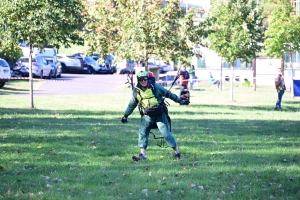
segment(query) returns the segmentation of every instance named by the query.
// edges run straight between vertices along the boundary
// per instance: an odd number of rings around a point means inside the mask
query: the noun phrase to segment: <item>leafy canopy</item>
[[[283,56],[283,52],[292,52],[300,50],[300,43],[299,45],[300,37],[300,17],[295,14],[294,8],[291,4],[287,2],[282,2],[278,8],[272,12],[269,17],[269,26],[265,33],[265,40],[264,44],[265,48],[265,52],[268,56],[280,58]]]
[[[16,1],[6,0],[0,0],[0,37],[9,40],[13,40],[19,42],[23,41],[36,47],[42,48],[49,44],[58,47],[62,44],[68,47],[70,43],[82,43],[78,30],[83,21],[83,14],[84,12],[81,0],[47,0],[43,1],[37,0],[20,0]]]
[[[193,26],[192,13],[185,15],[183,11],[178,5],[178,0],[171,0],[166,3],[160,0],[133,0],[129,1],[123,0],[97,0],[94,8],[89,9],[89,14],[90,18],[87,22],[85,29],[86,32],[85,37],[89,44],[91,52],[96,51],[102,54],[112,53],[119,58],[125,58],[137,60],[142,59],[147,60],[152,57],[156,57],[164,59],[170,59],[176,57],[184,58],[192,54],[191,44],[188,41],[189,34],[188,30]]]
[[[260,51],[262,47],[261,47],[260,43],[262,42],[263,36],[261,28],[262,26],[262,22],[261,11],[257,12],[256,7],[256,2],[252,0],[217,0],[212,2],[212,6],[205,23],[210,26],[206,30],[207,35],[209,43],[208,44],[210,48],[218,53],[227,63],[232,63],[239,58],[243,60],[247,60],[250,58],[255,57],[255,53]]]

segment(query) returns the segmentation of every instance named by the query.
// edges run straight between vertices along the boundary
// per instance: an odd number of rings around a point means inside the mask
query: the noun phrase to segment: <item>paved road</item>
[[[99,74],[95,75],[79,74],[62,74],[62,77],[51,80],[45,80],[34,92],[35,95],[65,95],[88,94],[107,94],[120,93],[124,93],[124,90],[120,89],[120,87],[124,86],[127,79],[127,75],[109,75]]]

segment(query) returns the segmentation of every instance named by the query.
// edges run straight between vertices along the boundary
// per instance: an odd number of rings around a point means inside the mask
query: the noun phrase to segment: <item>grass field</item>
[[[65,54],[69,55],[67,54],[83,53],[87,50],[87,46],[73,45],[72,44],[70,48],[66,48],[62,46],[59,50],[58,48],[58,53],[61,54]]]
[[[300,99],[291,99],[288,90],[284,96],[282,104],[283,112],[274,111],[276,92],[274,87],[258,86],[256,91],[249,87],[234,86],[234,102],[230,102],[229,85],[225,84],[221,92],[215,86],[203,83],[199,86],[204,90],[191,92],[191,105],[181,106],[170,101],[169,113],[172,119],[172,132],[178,142],[183,159],[179,161],[175,160],[171,148],[159,148],[150,137],[146,161],[135,163],[130,157],[139,153],[137,145],[137,133],[140,117],[137,110],[130,116],[128,124],[121,124],[120,120],[130,97],[126,92],[114,95],[35,96],[35,109],[29,109],[29,95],[14,95],[18,93],[26,92],[26,83],[15,84],[11,80],[0,93],[0,153],[0,198],[7,199],[148,199],[184,199],[188,200],[209,199],[300,199],[300,122]],[[173,93],[180,93],[175,88]]]

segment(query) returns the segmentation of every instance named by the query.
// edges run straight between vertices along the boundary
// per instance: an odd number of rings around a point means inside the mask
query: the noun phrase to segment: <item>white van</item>
[[[52,57],[56,57],[57,53],[57,51],[53,48],[46,48],[39,50],[41,49],[35,48],[34,47],[32,57],[35,58],[33,57],[41,56]],[[21,47],[23,53],[23,57],[29,57],[30,49],[29,47]]]

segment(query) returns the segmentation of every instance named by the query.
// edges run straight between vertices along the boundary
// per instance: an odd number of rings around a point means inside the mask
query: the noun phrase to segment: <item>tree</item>
[[[42,49],[46,46],[51,44],[53,46],[58,48],[62,44],[67,47],[74,43],[82,44],[82,38],[81,40],[79,29],[83,22],[83,14],[85,14],[81,0],[48,0],[44,1],[36,0],[20,0],[16,1],[6,0],[0,0],[0,38],[6,40],[16,42],[24,41],[30,48],[30,76],[29,80],[30,84],[30,106],[34,108],[33,97],[32,61],[32,49],[35,47]]]
[[[300,50],[300,17],[295,14],[294,8],[289,2],[283,1],[278,8],[271,13],[269,19],[269,26],[265,33],[265,40],[264,45],[266,54],[271,57],[282,58],[282,66],[281,66],[283,73],[284,71],[283,58],[284,52],[288,52],[290,54],[293,52]]]
[[[88,42],[91,51],[96,51],[105,56],[110,53],[112,53],[119,58],[124,58],[136,60],[143,59],[147,69],[148,58],[155,57],[168,60],[176,58],[183,60],[190,55],[192,55],[192,48],[193,44],[188,41],[190,33],[187,31],[193,26],[192,11],[185,15],[183,11],[178,5],[178,0],[171,0],[167,2],[159,0],[133,0],[129,1],[123,0],[96,0],[94,9],[90,9],[89,19],[85,28],[86,32],[85,37]]]
[[[4,58],[9,64],[12,68],[12,65],[14,65],[16,60],[22,56],[22,51],[20,47],[19,49],[19,44],[16,42],[15,41],[1,40],[0,43],[0,58]]]
[[[263,38],[263,34],[261,29],[262,25],[261,11],[257,12],[256,6],[256,2],[252,0],[216,0],[212,2],[212,6],[206,20],[206,24],[211,25],[206,29],[209,48],[217,52],[226,62],[231,63],[232,72],[231,83],[231,92],[230,97],[233,102],[233,62],[239,58],[242,60],[248,60],[256,56],[256,52],[260,52],[261,48],[262,48],[260,44]]]

